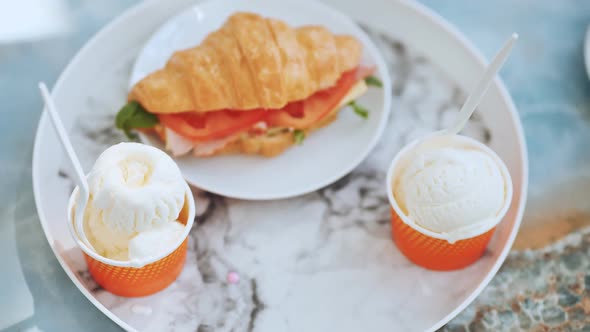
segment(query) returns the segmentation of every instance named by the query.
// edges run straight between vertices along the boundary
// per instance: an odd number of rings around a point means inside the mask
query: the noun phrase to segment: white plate
[[[383,131],[391,105],[391,95],[382,92],[391,90],[391,83],[385,63],[371,40],[350,18],[320,3],[294,0],[212,0],[187,9],[164,24],[148,41],[138,57],[130,78],[130,87],[150,73],[163,67],[174,51],[196,46],[211,32],[219,28],[229,16],[237,11],[248,11],[283,20],[292,26],[322,24],[334,33],[353,35],[363,43],[363,64],[377,65],[377,74],[383,82],[383,89],[370,88],[368,92],[357,101],[370,110],[369,120],[364,120],[355,115],[349,107],[343,109],[335,122],[309,135],[301,146],[292,147],[277,157],[269,158],[258,156],[238,155],[218,156],[211,158],[196,158],[192,156],[177,158],[177,163],[188,182],[202,189],[228,197],[254,200],[287,198],[307,193],[328,185],[348,173],[361,162],[375,145]],[[162,147],[158,142],[144,139],[145,143]]]
[[[365,161],[344,180],[319,192],[291,199],[271,202],[247,202],[196,193],[196,206],[199,217],[192,231],[187,263],[178,281],[164,291],[153,296],[136,299],[118,298],[98,288],[88,277],[85,264],[66,227],[66,204],[73,185],[64,175],[67,162],[47,117],[43,115],[36,135],[33,159],[33,183],[37,210],[47,239],[59,262],[80,291],[107,316],[126,329],[166,331],[173,325],[180,330],[196,330],[205,323],[221,322],[243,332],[251,322],[255,331],[285,331],[288,323],[293,331],[421,331],[438,329],[467,306],[487,284],[505,259],[519,227],[526,198],[528,167],[522,128],[512,101],[501,81],[494,82],[477,113],[479,119],[471,123],[471,131],[479,137],[492,136],[489,144],[505,162],[513,179],[514,197],[509,211],[497,230],[485,256],[476,264],[464,270],[446,273],[429,272],[410,264],[396,249],[389,237],[389,226],[385,223],[389,210],[383,183],[388,162],[403,143],[436,128],[438,116],[452,117],[452,110],[444,109],[447,101],[456,106],[461,100],[453,102],[456,89],[468,90],[484,71],[485,61],[476,49],[457,31],[427,9],[413,2],[385,0],[325,0],[355,19],[384,32],[378,44],[386,58],[394,79],[395,106],[384,137]],[[113,117],[126,95],[131,67],[139,51],[155,30],[171,17],[194,4],[193,0],[144,1],[125,13],[98,33],[72,60],[55,85],[53,96],[87,171],[104,147],[123,139],[121,133],[113,128]],[[237,287],[228,286],[224,280],[228,268],[238,271],[243,278]],[[152,315],[145,315],[146,307],[152,308]]]

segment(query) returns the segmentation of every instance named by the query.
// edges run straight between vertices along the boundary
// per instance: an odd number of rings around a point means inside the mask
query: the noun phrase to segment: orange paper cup
[[[78,187],[74,191],[70,199],[69,206],[68,222],[72,235],[82,250],[90,273],[96,282],[106,290],[116,295],[128,297],[137,297],[151,295],[167,287],[174,282],[182,270],[186,259],[188,243],[188,236],[195,217],[195,210],[194,199],[190,188],[186,184],[185,202],[178,219],[182,223],[186,225],[185,231],[175,246],[157,256],[148,258],[141,261],[119,261],[106,258],[99,255],[83,243],[77,235],[73,220],[75,216],[75,197],[77,197]]]
[[[445,271],[459,269],[466,267],[478,260],[483,254],[495,230],[495,227],[486,232],[481,235],[451,243],[446,240],[434,238],[423,234],[404,223],[394,210],[391,208],[392,222],[392,237],[398,248],[409,260],[418,265],[431,270]]]
[[[392,161],[387,176],[386,184],[391,211],[392,238],[399,250],[412,262],[427,269],[442,271],[454,270],[464,268],[477,261],[483,254],[492,237],[497,225],[506,213],[512,200],[512,183],[507,169],[503,162],[490,148],[475,140],[464,136],[456,135],[447,137],[435,136],[430,136],[424,139],[415,141],[409,144],[400,151]],[[428,147],[429,143],[435,146],[449,144],[476,149],[488,154],[497,162],[505,180],[505,202],[504,206],[492,223],[476,224],[464,229],[460,238],[434,232],[415,223],[406,216],[398,204],[393,193],[398,170],[407,163],[407,158],[410,152],[416,152],[416,148]]]
[[[150,295],[164,289],[174,282],[182,270],[186,259],[188,239],[185,239],[180,247],[176,248],[172,253],[164,258],[140,268],[115,266],[103,263],[83,253],[88,266],[88,269],[94,280],[106,290],[117,295],[127,297],[137,297]]]

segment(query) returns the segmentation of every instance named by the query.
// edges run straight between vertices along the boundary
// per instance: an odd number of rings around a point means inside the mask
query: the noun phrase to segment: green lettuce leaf
[[[369,111],[367,109],[360,105],[356,103],[356,101],[352,100],[349,104],[353,109],[355,113],[364,119],[367,119],[369,115]]]
[[[143,128],[152,128],[159,123],[158,117],[154,114],[147,112],[137,101],[130,101],[120,109],[115,119],[116,128],[123,130],[127,136],[131,139],[137,138],[137,135],[131,131],[132,129]]]
[[[373,76],[369,76],[365,78],[365,82],[368,86],[372,86],[381,87],[384,85],[382,83],[377,77]]]
[[[302,143],[305,138],[305,132],[302,130],[298,130],[300,129],[293,131],[293,136],[296,144],[302,144]]]

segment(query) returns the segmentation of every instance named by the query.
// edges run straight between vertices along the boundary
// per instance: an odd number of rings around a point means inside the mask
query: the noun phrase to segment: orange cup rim
[[[74,227],[73,210],[78,192],[78,187],[74,188],[68,202],[67,219],[69,231],[76,244],[89,256],[94,259],[105,264],[118,267],[124,267],[141,268],[147,265],[158,261],[166,257],[175,251],[186,239],[189,234],[195,219],[196,211],[194,198],[191,190],[187,183],[184,181],[185,191],[185,204],[188,204],[188,215],[186,224],[182,235],[173,246],[159,254],[154,256],[138,260],[130,260],[122,261],[110,259],[100,255],[86,245],[78,236]]]
[[[462,135],[453,135],[452,139],[471,145],[489,154],[496,162],[499,166],[503,176],[506,180],[506,197],[504,206],[493,223],[489,223],[482,228],[480,224],[474,224],[457,230],[462,232],[462,236],[458,237],[448,233],[441,233],[433,231],[423,227],[412,220],[403,212],[396,200],[392,189],[395,172],[399,163],[405,155],[420,143],[440,136],[435,133],[422,138],[416,139],[405,146],[394,156],[388,168],[385,185],[389,202],[391,207],[404,223],[413,229],[423,234],[436,239],[446,240],[451,243],[481,235],[497,226],[501,221],[509,209],[512,203],[513,193],[513,186],[510,174],[503,160],[490,148],[484,144],[472,138]]]

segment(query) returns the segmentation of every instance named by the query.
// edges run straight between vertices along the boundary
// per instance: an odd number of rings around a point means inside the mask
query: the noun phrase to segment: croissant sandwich
[[[306,134],[333,121],[341,107],[351,105],[357,114],[367,118],[368,112],[353,101],[367,90],[367,83],[380,86],[380,81],[371,76],[374,69],[360,66],[362,48],[360,42],[350,36],[333,34],[322,26],[304,26],[294,29],[282,21],[248,13],[237,13],[228,18],[220,29],[209,34],[200,45],[174,53],[163,68],[152,73],[137,83],[130,91],[127,104],[120,110],[116,118],[116,126],[130,135],[135,135],[132,130],[154,133],[164,141],[167,149],[175,156],[191,153],[200,157],[231,153],[259,154],[265,156],[276,156],[293,144],[301,143]]]

